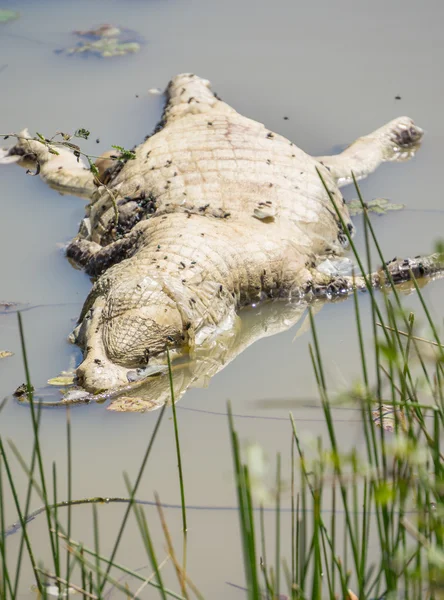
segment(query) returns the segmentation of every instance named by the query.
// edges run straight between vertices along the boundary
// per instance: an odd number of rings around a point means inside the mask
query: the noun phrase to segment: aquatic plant
[[[67,55],[80,54],[94,55],[106,58],[122,56],[139,52],[141,48],[140,37],[133,31],[121,27],[105,24],[93,29],[82,31],[74,31],[73,33],[81,39],[76,45],[65,50]]]
[[[17,11],[2,8],[1,10],[0,8],[0,23],[6,23],[17,19],[20,17],[20,13]]]

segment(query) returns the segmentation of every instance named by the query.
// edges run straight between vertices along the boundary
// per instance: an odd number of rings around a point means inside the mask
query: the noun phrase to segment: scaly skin
[[[127,369],[145,366],[150,359],[164,352],[166,347],[172,349],[193,348],[196,340],[234,314],[240,307],[260,301],[264,297],[287,296],[302,289],[311,276],[305,265],[307,258],[291,241],[290,231],[274,224],[265,225],[258,220],[242,218],[227,220],[177,213],[144,221],[136,227],[143,232],[133,256],[108,269],[97,281],[86,303],[82,326],[79,331],[79,341],[85,349],[84,361],[77,371],[78,382],[87,389],[101,390],[127,383]],[[232,243],[241,238],[242,244]],[[89,381],[92,372],[94,384]],[[94,332],[98,324],[99,334]]]
[[[41,174],[50,185],[65,192],[87,195],[92,199],[77,237],[71,244],[66,254],[97,279],[85,305],[72,339],[84,349],[84,360],[77,370],[78,383],[92,393],[127,385],[131,372],[157,360],[164,360],[166,347],[176,354],[191,352],[222,324],[230,321],[241,307],[266,298],[306,298],[319,289],[345,293],[355,285],[345,278],[326,277],[315,269],[326,257],[341,256],[348,240],[316,170],[321,173],[344,224],[352,235],[353,225],[338,187],[349,181],[352,169],[361,178],[374,170],[383,161],[408,159],[418,146],[422,133],[408,117],[401,117],[357,141],[338,156],[311,158],[287,139],[266,129],[263,125],[240,115],[211,92],[209,82],[191,74],[176,76],[168,85],[165,111],[156,133],[135,149],[136,159],[101,172],[102,186],[95,187],[90,172],[71,163],[53,168],[54,157],[29,140],[19,141],[2,160],[23,162],[24,147],[33,152],[41,164]],[[119,208],[119,223],[114,222],[116,201]]]

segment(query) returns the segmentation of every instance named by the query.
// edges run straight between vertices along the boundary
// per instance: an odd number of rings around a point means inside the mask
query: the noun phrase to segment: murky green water
[[[152,130],[161,113],[161,98],[148,94],[148,88],[164,87],[172,75],[188,70],[210,79],[216,91],[235,108],[290,138],[310,154],[325,154],[397,116],[407,114],[427,131],[423,147],[413,162],[384,166],[361,187],[366,199],[382,196],[407,204],[406,211],[372,219],[387,257],[430,252],[443,231],[444,213],[441,179],[444,118],[441,107],[444,85],[439,69],[444,57],[442,30],[443,7],[436,1],[353,2],[341,0],[312,3],[278,0],[273,2],[194,0],[103,0],[3,2],[1,6],[20,9],[22,19],[0,28],[0,134],[27,127],[47,134],[84,127],[92,131],[91,141],[84,144],[85,150],[97,155],[116,143],[130,148]],[[312,436],[324,433],[321,412],[307,405],[317,396],[307,348],[310,337],[291,330],[253,345],[213,379],[207,389],[190,389],[178,405],[187,503],[202,509],[189,511],[190,572],[203,594],[214,599],[243,593],[227,587],[225,581],[243,582],[236,512],[209,508],[235,506],[226,413],[226,399],[231,399],[242,439],[260,443],[273,459],[276,451],[282,452],[287,466],[290,444],[287,406],[257,400],[299,398],[292,409],[301,430]],[[74,236],[83,213],[84,200],[61,196],[15,166],[0,170],[0,299],[25,303],[36,307],[23,313],[32,378],[37,388],[81,356],[66,340],[91,285],[86,275],[69,267],[61,247]],[[158,414],[112,414],[99,405],[72,410],[75,497],[125,495],[122,471],[134,476]],[[316,317],[327,367],[334,388],[343,389],[360,375],[351,301],[325,306]],[[53,52],[76,41],[69,32],[106,22],[138,30],[148,41],[139,54],[114,60],[86,59]],[[155,489],[165,503],[180,504],[172,421],[164,422],[138,496],[151,501]],[[0,362],[0,399],[24,380],[16,318],[13,312],[0,315],[0,349],[13,350],[16,356]],[[65,480],[65,412],[50,409],[43,414],[42,436],[48,469],[53,459],[58,461],[61,491]],[[29,454],[32,439],[28,410],[10,402],[0,415],[0,432]],[[356,411],[337,410],[338,432],[345,445],[360,445],[361,429]],[[122,507],[109,505],[100,507],[104,551],[111,545]],[[147,563],[136,534],[125,537],[118,559],[136,568]],[[444,281],[436,281],[423,292],[437,320],[441,324]],[[76,535],[92,543],[92,516],[89,506],[75,510]],[[166,513],[176,540],[180,538],[180,511],[171,507]],[[371,340],[367,297],[361,297],[366,339]],[[154,511],[150,520],[161,556],[161,534]],[[44,535],[42,518],[29,525],[34,536]],[[23,582],[22,597],[28,598],[31,579]],[[418,307],[417,298],[410,296],[408,305]]]

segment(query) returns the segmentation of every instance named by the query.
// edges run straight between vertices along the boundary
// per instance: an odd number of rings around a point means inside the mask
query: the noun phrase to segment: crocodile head
[[[166,347],[175,353],[185,346],[186,337],[183,332],[183,325],[180,313],[171,301],[160,294],[157,302],[151,302],[144,306],[130,306],[116,308],[106,295],[97,297],[91,307],[84,314],[79,324],[70,336],[70,341],[81,347],[83,351],[83,360],[76,371],[77,383],[87,391],[97,393],[125,386],[137,379],[139,374],[144,372],[153,358],[156,363],[166,358],[165,353]]]

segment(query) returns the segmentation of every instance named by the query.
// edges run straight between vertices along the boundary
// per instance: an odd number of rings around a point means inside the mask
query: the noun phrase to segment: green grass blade
[[[43,461],[39,438],[39,431],[38,427],[39,421],[35,408],[30,373],[28,363],[24,332],[21,312],[17,313],[23,361],[25,371],[27,390],[30,403],[30,408],[33,431],[36,455],[39,474],[45,507],[45,511],[49,538],[56,576],[60,578],[60,574],[54,537],[51,532],[52,530],[52,521],[49,506],[50,506],[49,497],[47,491],[46,479],[43,465]]]
[[[18,516],[21,523],[23,534],[29,557],[35,578],[37,587],[40,593],[43,593],[43,589],[37,570],[37,566],[34,555],[27,532],[23,513],[20,506],[17,492],[7,457],[4,448],[2,439],[0,437],[0,456],[3,460],[9,484]]]
[[[173,382],[171,363],[169,352],[167,348],[167,355],[170,389],[172,405],[176,450],[178,465],[180,487],[182,511],[183,532],[185,536],[187,530],[186,507],[184,485],[184,481],[182,467],[182,460],[181,456],[179,435],[177,418],[175,402],[175,398]]]
[[[278,599],[280,595],[280,572],[281,562],[280,558],[281,548],[281,540],[280,542],[281,528],[280,522],[281,514],[280,515],[281,507],[281,456],[279,452],[277,455],[276,480],[276,525],[275,523],[276,533],[275,550],[276,554],[275,563],[275,570],[276,580],[275,595]]]
[[[160,413],[153,431],[151,438],[144,456],[136,478],[136,481],[130,495],[130,502],[125,512],[111,555],[99,593],[99,595],[103,593],[103,588],[107,579],[122,538],[132,506],[132,502],[134,499],[145,469],[149,457],[162,421],[166,407],[165,403],[160,410]]]

